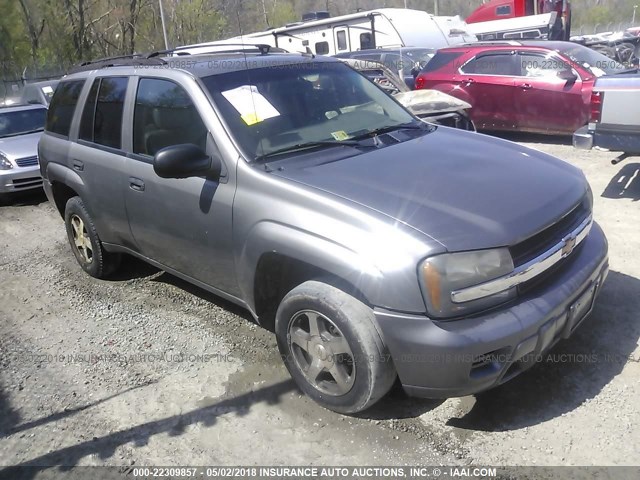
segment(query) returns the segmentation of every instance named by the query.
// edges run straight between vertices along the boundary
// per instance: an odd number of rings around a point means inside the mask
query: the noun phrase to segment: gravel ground
[[[552,154],[584,169],[595,193],[595,215],[610,240],[611,272],[592,315],[572,338],[557,345],[545,361],[503,386],[479,395],[441,401],[408,399],[398,387],[376,407],[357,419],[328,412],[299,394],[280,361],[273,336],[254,324],[249,314],[224,301],[135,260],[128,260],[116,280],[100,281],[83,274],[69,250],[61,220],[42,194],[21,195],[0,209],[0,465],[104,465],[319,464],[352,465],[412,464],[449,465],[482,464],[509,465],[637,465],[640,457],[640,349],[637,342],[640,336],[640,234],[636,225],[640,212],[640,164],[635,157],[613,167],[611,152],[577,152],[562,139],[526,135],[509,138]]]

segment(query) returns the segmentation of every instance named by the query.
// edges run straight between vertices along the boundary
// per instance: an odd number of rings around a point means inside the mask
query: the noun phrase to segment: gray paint
[[[554,223],[581,200],[589,188],[582,172],[545,154],[486,136],[440,127],[422,137],[350,157],[331,152],[268,166],[246,163],[197,77],[203,73],[202,61],[190,69],[140,69],[121,67],[78,73],[74,77],[92,79],[100,75],[129,75],[121,151],[110,151],[77,142],[79,108],[68,140],[45,132],[39,145],[47,195],[54,201],[53,186],[57,183],[71,187],[81,196],[95,220],[99,234],[110,250],[130,253],[255,312],[254,288],[256,268],[262,255],[276,253],[314,265],[356,286],[375,309],[383,337],[388,340],[394,360],[401,363],[404,349],[421,352],[455,345],[471,354],[509,342],[510,349],[549,319],[539,308],[544,304],[556,313],[566,308],[595,278],[602,279],[607,257],[606,239],[596,227],[577,258],[559,279],[550,280],[547,290],[517,299],[516,303],[464,321],[441,322],[428,320],[417,268],[426,257],[446,252],[512,245]],[[210,133],[209,153],[218,152],[223,162],[225,175],[218,182],[198,177],[186,179],[159,179],[153,170],[150,158],[131,154],[132,105],[137,81],[141,76],[171,79],[183,86],[192,98]],[[448,395],[466,391],[470,387],[462,380],[471,365],[462,366],[447,385],[444,375],[433,381],[416,362],[399,367],[401,381],[409,387],[445,388]],[[144,192],[131,189],[131,177],[144,182]],[[73,170],[74,161],[83,161],[83,170]],[[273,56],[281,62],[291,58],[286,55]],[[81,96],[82,103],[89,89],[88,81]],[[440,375],[448,373],[439,363]]]

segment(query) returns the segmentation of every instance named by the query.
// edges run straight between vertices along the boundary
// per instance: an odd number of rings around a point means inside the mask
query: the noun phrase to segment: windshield
[[[410,60],[415,63],[419,63],[422,68],[434,57],[436,53],[436,49],[430,49],[426,48],[424,49],[413,49],[407,50],[401,49],[402,55]]]
[[[251,160],[294,146],[322,142],[341,142],[383,128],[406,124],[414,121],[414,117],[366,78],[342,63],[337,62],[315,63],[307,62],[240,71],[206,77],[203,81],[213,97],[234,136]]]
[[[628,70],[628,68],[614,60],[592,49],[577,44],[573,44],[568,43],[567,46],[563,46],[559,51],[570,58],[570,59],[586,68],[593,74],[598,77],[605,75],[613,75]]]
[[[0,138],[35,132],[36,131],[42,131],[44,127],[46,113],[47,109],[32,109],[19,111],[0,113]]]

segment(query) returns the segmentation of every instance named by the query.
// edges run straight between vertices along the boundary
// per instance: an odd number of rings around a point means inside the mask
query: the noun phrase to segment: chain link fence
[[[59,78],[66,73],[66,69],[58,65],[44,64],[33,64],[21,70],[17,66],[13,61],[10,60],[0,61],[0,104],[4,104],[8,100],[14,100],[20,98],[24,85],[28,83],[50,80]]]

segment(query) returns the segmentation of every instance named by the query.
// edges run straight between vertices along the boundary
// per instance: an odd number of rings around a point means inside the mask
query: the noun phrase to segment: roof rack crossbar
[[[90,70],[119,66],[136,66],[159,65],[164,65],[168,62],[161,57],[167,55],[185,56],[191,54],[188,50],[201,48],[214,47],[231,47],[227,49],[223,49],[205,53],[210,55],[217,54],[242,53],[253,53],[257,50],[261,55],[265,55],[270,52],[279,53],[283,53],[287,51],[267,44],[255,43],[245,43],[209,42],[196,45],[184,46],[147,53],[137,53],[97,59],[83,62],[76,66],[70,69],[69,73],[75,73]]]
[[[144,57],[149,58],[159,57],[158,56],[171,54],[180,55],[188,55],[191,53],[184,51],[194,49],[210,47],[242,47],[226,50],[222,50],[218,52],[206,52],[211,54],[220,53],[231,53],[258,50],[261,55],[266,55],[272,50],[281,50],[279,49],[274,49],[271,45],[258,43],[238,43],[218,42],[214,41],[200,44],[183,46],[177,47],[173,49],[169,49],[151,52]]]

